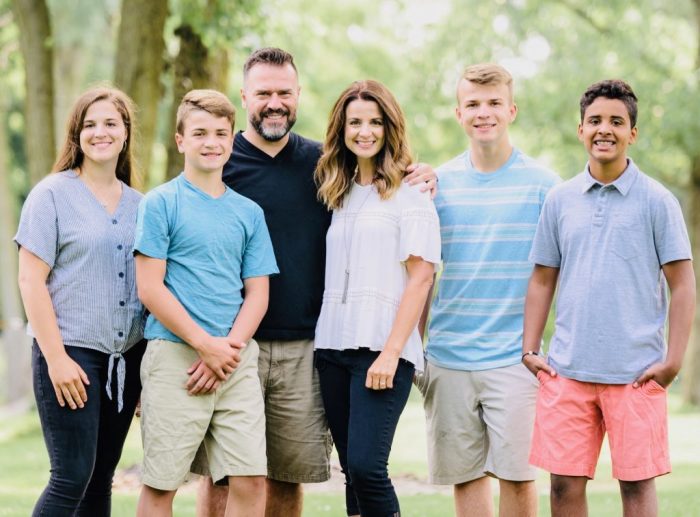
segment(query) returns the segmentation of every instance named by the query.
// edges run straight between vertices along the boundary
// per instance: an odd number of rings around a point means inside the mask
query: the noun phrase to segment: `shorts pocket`
[[[552,378],[550,374],[544,370],[543,371],[542,369],[537,371],[536,377],[540,384],[543,384],[548,381]]]
[[[415,386],[424,397],[425,393],[425,372],[415,372],[413,379],[413,383]]]
[[[647,395],[652,396],[660,394],[665,394],[667,390],[652,378],[642,385],[642,391]]]
[[[142,358],[140,369],[140,377],[142,385],[145,384],[149,376],[152,362],[153,362],[152,357],[155,351],[155,346],[150,342],[146,344],[146,349]]]

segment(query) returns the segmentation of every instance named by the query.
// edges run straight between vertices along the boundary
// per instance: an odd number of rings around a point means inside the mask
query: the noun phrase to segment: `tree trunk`
[[[19,29],[20,45],[24,60],[26,97],[25,115],[26,119],[26,144],[30,182],[33,185],[49,172],[55,157],[55,142],[53,104],[54,100],[53,59],[53,47],[50,21],[47,6],[44,0],[12,0],[13,13]]]
[[[210,49],[208,63],[210,87],[226,93],[228,88],[228,82],[230,63],[228,49],[220,48],[216,49]],[[237,120],[237,126],[239,121]]]
[[[30,344],[25,332],[24,319],[16,280],[17,276],[17,250],[12,240],[16,227],[16,200],[8,181],[8,174],[4,171],[0,176],[0,319],[3,324],[0,343],[4,359],[4,372],[0,373],[3,383],[0,393],[0,403],[23,404],[29,402],[31,390],[30,379]],[[8,142],[4,121],[0,125],[0,170],[9,171]],[[0,112],[7,113],[6,102],[0,100]]]
[[[173,98],[170,110],[166,144],[167,154],[166,179],[170,179],[176,176],[182,171],[183,165],[182,157],[178,150],[174,139],[176,115],[177,109],[182,98],[187,92],[193,89],[209,87],[208,81],[209,77],[207,69],[208,51],[201,38],[189,24],[183,24],[176,28],[174,33],[179,39],[179,51],[173,62]]]
[[[700,304],[697,304],[692,335],[686,355],[682,372],[683,383],[682,388],[684,402],[700,406]],[[696,148],[689,151],[695,155],[691,157],[691,186],[690,193],[689,230],[694,260],[694,265],[696,280],[696,292],[700,293],[700,154]],[[697,45],[696,62],[696,70],[700,70],[700,0],[692,0],[695,7],[695,21]]]
[[[72,106],[84,88],[85,82],[85,74],[76,70],[76,63],[83,63],[87,61],[88,56],[85,45],[75,44],[63,49],[58,44],[55,48],[54,57],[54,68],[57,76],[60,80],[55,83],[54,100],[55,132],[60,142],[65,136],[65,124],[68,119]]]
[[[682,370],[683,386],[683,398],[685,402],[695,405],[700,405],[700,304],[697,304],[691,338]],[[700,156],[695,156],[692,160],[689,224],[689,231],[692,247],[696,280],[696,292],[700,293]]]
[[[164,61],[163,56],[165,45],[163,34],[168,11],[167,0],[123,0],[117,46],[117,53],[114,78],[115,84],[129,94],[138,107],[137,118],[138,126],[134,142],[135,157],[142,178],[135,178],[134,185],[138,189],[148,184],[153,144],[155,139],[158,107],[162,91],[160,79]]]
[[[167,156],[166,179],[171,179],[182,171],[183,162],[172,135],[175,131],[176,111],[183,96],[192,89],[205,88],[212,88],[226,93],[228,70],[228,54],[225,49],[209,50],[204,44],[199,34],[189,24],[183,24],[174,31],[180,41],[179,52],[174,61],[173,72],[173,101],[171,106],[169,118],[171,131],[167,141]]]

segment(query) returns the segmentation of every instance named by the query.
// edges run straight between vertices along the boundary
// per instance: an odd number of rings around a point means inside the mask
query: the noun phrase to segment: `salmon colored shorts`
[[[565,476],[583,476],[593,479],[604,436],[607,431],[612,458],[613,478],[624,481],[638,481],[653,478],[670,472],[666,395],[666,390],[652,379],[637,389],[630,384],[624,385],[601,384],[577,381],[559,376],[552,377],[540,370],[538,377],[540,384],[537,397],[534,431],[529,463],[555,474]]]

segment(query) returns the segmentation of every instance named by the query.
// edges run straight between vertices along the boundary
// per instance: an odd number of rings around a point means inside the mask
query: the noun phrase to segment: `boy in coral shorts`
[[[529,259],[535,264],[526,296],[522,361],[540,381],[530,463],[551,472],[551,515],[586,516],[586,483],[593,478],[603,438],[607,431],[612,457],[613,475],[619,482],[625,515],[652,516],[658,513],[654,478],[670,472],[665,389],[678,373],[689,337],[695,307],[695,285],[689,241],[679,203],[661,184],[642,173],[627,155],[626,148],[636,140],[637,99],[629,85],[616,79],[592,84],[581,97],[578,136],[588,152],[588,164],[582,173],[551,190],[544,205]],[[546,360],[539,353],[542,333],[558,281],[556,325]],[[671,294],[667,347],[664,334],[667,311],[666,284]]]

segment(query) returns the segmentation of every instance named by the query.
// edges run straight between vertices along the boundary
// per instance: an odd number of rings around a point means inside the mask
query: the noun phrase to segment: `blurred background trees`
[[[145,190],[180,172],[181,160],[173,144],[175,109],[182,95],[191,88],[212,87],[226,92],[240,107],[241,65],[250,51],[260,46],[279,46],[294,53],[303,87],[296,130],[307,136],[322,140],[331,104],[350,81],[369,77],[383,81],[397,96],[408,118],[412,146],[419,160],[437,165],[464,149],[466,139],[454,119],[454,88],[462,68],[476,61],[497,61],[513,72],[519,113],[512,132],[514,144],[569,178],[584,168],[585,152],[576,137],[579,96],[588,85],[603,78],[623,78],[633,86],[640,100],[639,137],[630,154],[641,168],[666,184],[682,200],[697,258],[700,252],[700,0],[642,0],[632,3],[619,0],[431,0],[356,0],[352,2],[323,2],[303,0],[0,0],[0,277],[0,327],[5,355],[0,361],[0,378],[4,380],[0,403],[22,398],[27,390],[29,348],[21,330],[22,314],[16,288],[16,252],[11,241],[22,201],[33,184],[48,171],[62,136],[67,109],[83,88],[95,82],[109,81],[125,89],[139,105],[138,156],[142,171],[140,187]],[[700,337],[695,337],[682,372],[685,400],[700,404]],[[237,128],[245,126],[245,112],[238,111]]]

